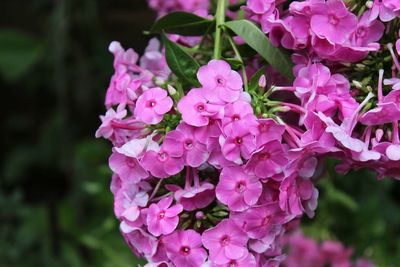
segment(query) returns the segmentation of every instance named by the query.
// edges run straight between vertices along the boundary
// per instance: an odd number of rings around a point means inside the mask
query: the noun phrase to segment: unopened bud
[[[168,84],[167,88],[170,95],[172,96],[176,94],[177,92],[177,90],[172,86]]]
[[[352,82],[355,87],[359,89],[363,88],[362,82],[361,84],[359,81],[353,80]]]
[[[370,8],[368,9],[372,8],[373,4],[373,1],[367,1],[365,4],[367,8]]]
[[[259,78],[258,85],[259,83],[259,87],[264,88],[266,87],[266,79],[265,75],[263,75]]]

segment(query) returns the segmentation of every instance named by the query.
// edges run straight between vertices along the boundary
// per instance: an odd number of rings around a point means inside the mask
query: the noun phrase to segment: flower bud
[[[177,90],[172,86],[168,84],[167,88],[170,95],[173,96],[177,93]]]
[[[265,75],[262,75],[259,79],[259,83],[258,81],[259,87],[264,88],[266,87],[266,79]]]

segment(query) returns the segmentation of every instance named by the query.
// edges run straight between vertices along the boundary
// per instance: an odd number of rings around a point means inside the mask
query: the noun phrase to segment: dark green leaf
[[[180,79],[184,82],[188,83],[194,86],[200,86],[196,76],[198,70],[200,66],[196,60],[189,54],[185,51],[178,45],[170,40],[163,34],[162,36],[165,47],[166,55],[166,59],[169,67],[174,74]]]
[[[33,67],[35,63],[39,60],[43,50],[41,44],[36,40],[28,35],[16,31],[8,30],[0,30],[0,73],[6,80],[13,81],[19,78],[26,73],[29,69]]]
[[[224,60],[229,63],[232,69],[236,70],[240,68],[243,64],[239,59],[233,58],[225,58]]]
[[[256,51],[270,64],[278,71],[283,75],[290,80],[293,80],[293,76],[292,71],[293,64],[288,54],[278,48],[272,46],[268,39],[265,35],[256,25],[249,21],[245,20],[238,20],[236,21],[232,21],[225,23],[225,26],[232,30],[236,34],[242,38],[246,43]]]
[[[191,13],[179,12],[174,12],[166,15],[155,22],[150,31],[152,33],[163,33],[161,32],[172,33],[187,36],[199,36],[203,35],[207,33],[214,23],[214,21],[206,19]]]

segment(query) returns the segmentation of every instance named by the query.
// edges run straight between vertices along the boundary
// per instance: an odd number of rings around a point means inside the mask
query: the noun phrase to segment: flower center
[[[216,78],[216,82],[218,86],[225,86],[226,82],[225,78],[221,76],[217,76]]]
[[[262,132],[267,132],[269,130],[269,126],[265,123],[261,123],[259,126],[259,131]]]
[[[236,261],[233,260],[229,262],[229,267],[237,267],[237,265]]]
[[[190,139],[189,139],[185,141],[184,144],[185,149],[188,149],[189,150],[193,148],[193,141]]]
[[[128,156],[125,160],[125,161],[128,166],[128,167],[133,168],[136,166],[136,162],[134,158],[129,158]]]
[[[159,216],[160,219],[163,219],[165,216],[165,211],[160,211]]]
[[[236,186],[236,190],[238,193],[242,193],[244,192],[246,188],[246,184],[245,181],[242,181],[238,182]]]
[[[232,117],[232,121],[239,121],[241,118],[239,114],[234,114]]]
[[[335,26],[339,23],[339,19],[333,14],[329,14],[331,15],[328,15],[328,19],[329,23]]]
[[[241,145],[243,141],[241,137],[237,137],[235,138],[235,142],[237,145]]]
[[[159,152],[158,156],[158,160],[162,162],[165,162],[168,158],[169,157],[167,153],[165,152]]]
[[[187,255],[190,253],[190,247],[184,246],[183,246],[180,251],[181,251],[182,254]]]
[[[361,38],[365,36],[366,35],[366,31],[365,27],[362,27],[362,26],[358,28],[356,32],[357,37],[360,37]]]
[[[230,240],[229,236],[226,235],[222,237],[220,241],[221,245],[223,246],[227,246],[229,244]]]
[[[148,100],[146,103],[146,107],[151,108],[155,107],[156,105],[156,101],[154,100]]]
[[[206,109],[205,104],[203,103],[198,103],[195,107],[195,108],[199,113],[205,111]]]
[[[268,160],[271,156],[271,154],[267,152],[263,153],[262,152],[259,156],[259,160]]]

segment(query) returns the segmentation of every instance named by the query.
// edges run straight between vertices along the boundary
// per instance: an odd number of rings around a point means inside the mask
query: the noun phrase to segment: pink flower
[[[146,152],[141,162],[142,167],[148,171],[154,176],[160,178],[165,178],[169,176],[174,175],[178,173],[183,169],[184,165],[184,161],[181,154],[176,154],[175,155],[176,151],[172,151],[170,152],[162,146],[160,150],[156,151],[154,150],[150,150]]]
[[[180,156],[184,158],[187,165],[193,167],[198,167],[204,163],[205,163],[208,158],[209,154],[206,145],[201,143],[195,138],[195,134],[196,128],[188,125],[183,122],[177,126],[176,130],[168,132],[163,143],[163,148],[177,156]]]
[[[229,104],[225,106],[224,113],[224,117],[222,120],[222,126],[225,130],[229,127],[232,131],[232,128],[240,127],[241,126],[236,126],[240,123],[244,123],[248,128],[256,126],[256,118],[253,112],[253,109],[249,103],[241,100],[240,100]]]
[[[202,265],[205,261],[207,257],[207,253],[202,247],[202,242],[200,234],[199,234],[193,230],[187,230],[185,231],[179,230],[167,236],[163,239],[165,246],[168,258],[173,262],[175,267],[197,267]]]
[[[234,213],[231,218],[234,220],[237,225],[242,226],[243,230],[247,233],[250,238],[257,239],[262,239],[266,237],[275,227],[280,226],[284,224],[293,218],[281,210],[278,202],[270,202],[270,203],[263,205],[250,208],[242,213]]]
[[[171,109],[173,105],[173,101],[168,95],[167,91],[160,88],[152,88],[145,91],[138,99],[134,110],[134,114],[136,118],[147,124],[157,124],[163,119],[163,115]]]
[[[243,83],[241,78],[239,74],[231,69],[230,65],[226,62],[222,60],[212,60],[206,65],[201,67],[198,72],[197,76],[203,88],[203,93],[205,98],[215,103],[220,101],[231,102],[236,101],[239,97],[242,90]]]
[[[256,204],[262,192],[262,184],[256,176],[247,174],[243,171],[242,167],[225,167],[222,171],[220,175],[220,179],[218,184],[216,188],[216,195],[219,201],[227,205],[231,210],[236,211],[242,211]]]
[[[241,230],[232,220],[226,219],[218,224],[214,227],[205,231],[202,235],[202,243],[209,251],[211,261],[216,264],[226,264],[233,260],[238,260],[243,258],[248,255],[248,251],[246,247],[248,240],[246,233]]]
[[[219,141],[222,148],[222,152],[225,158],[236,163],[242,163],[241,157],[248,159],[256,148],[256,142],[255,137],[249,130],[246,124],[242,122],[243,123],[237,123],[235,128],[228,127],[224,133],[225,137],[221,135]]]
[[[107,110],[105,116],[100,116],[102,123],[98,130],[96,132],[96,138],[102,137],[106,138],[110,138],[114,133],[114,128],[112,124],[112,122],[116,120],[120,120],[127,116],[127,110],[126,110],[124,105],[119,105],[116,111],[115,110],[111,108]]]
[[[348,11],[343,1],[339,0],[328,0],[327,3],[323,2],[313,5],[312,9],[313,15],[312,15],[310,24],[311,26],[311,30],[318,36],[322,38],[327,38],[329,42],[336,43],[344,43],[355,29],[357,25],[357,18],[355,15]]]
[[[257,147],[260,147],[265,144],[269,142],[274,140],[281,141],[283,135],[285,131],[285,126],[283,125],[278,124],[275,120],[271,119],[258,119],[258,124],[256,130],[256,137]]]
[[[109,165],[111,169],[114,173],[118,174],[121,179],[129,181],[138,182],[142,179],[146,178],[150,175],[142,167],[139,162],[136,158],[130,157],[118,152],[114,152],[111,156],[109,160]]]
[[[157,38],[152,38],[149,42],[148,46],[146,47],[144,55],[140,58],[140,67],[145,70],[150,71],[156,78],[160,82],[165,82],[168,78],[171,72],[166,62],[165,56],[160,51],[160,43]]]
[[[140,185],[136,184],[132,182],[124,182],[120,190],[116,193],[114,203],[114,210],[117,218],[123,218],[131,222],[134,222],[138,220],[141,212],[140,208],[147,207],[149,197],[146,190]],[[139,225],[141,225],[141,221]]]
[[[246,165],[246,170],[252,173],[261,178],[267,178],[279,173],[282,172],[285,166],[288,162],[287,153],[283,146],[279,141],[274,140],[264,145],[258,150],[254,152],[250,159]]]
[[[166,197],[161,200],[156,204],[154,203],[150,205],[148,209],[147,220],[148,229],[151,234],[155,236],[166,235],[172,233],[176,228],[178,226],[179,220],[178,214],[182,212],[183,208],[182,205],[178,204],[171,206],[173,199],[172,197]]]
[[[209,103],[207,99],[203,95],[201,89],[191,89],[187,95],[182,98],[178,104],[178,109],[182,116],[183,121],[190,125],[199,127],[208,125],[210,119],[216,117],[220,117],[219,112],[223,111],[222,106]]]
[[[224,264],[216,264],[212,266],[215,267],[236,267],[254,267],[258,266],[255,258],[250,252],[247,256],[237,260],[230,260],[228,263]]]

